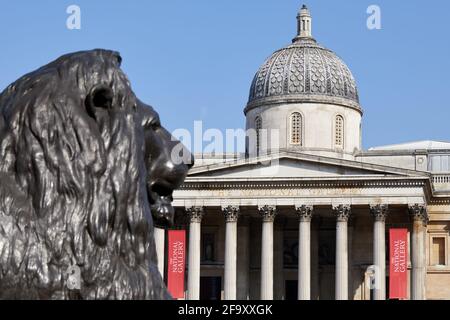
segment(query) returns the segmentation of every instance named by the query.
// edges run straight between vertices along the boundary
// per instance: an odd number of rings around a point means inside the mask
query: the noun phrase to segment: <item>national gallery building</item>
[[[407,229],[405,299],[450,299],[450,143],[425,141],[379,147],[363,151],[361,141],[361,124],[363,113],[355,80],[347,65],[333,52],[317,42],[312,35],[312,18],[305,5],[298,14],[298,31],[291,44],[274,52],[258,70],[250,87],[249,101],[244,110],[247,129],[254,129],[259,137],[247,143],[245,154],[197,155],[195,164],[182,187],[174,193],[175,220],[176,228],[187,230],[185,299],[350,300],[389,299],[390,269],[390,229]],[[167,232],[157,230],[155,234],[161,272],[167,273]],[[276,148],[260,139],[260,132],[278,129],[279,137]]]

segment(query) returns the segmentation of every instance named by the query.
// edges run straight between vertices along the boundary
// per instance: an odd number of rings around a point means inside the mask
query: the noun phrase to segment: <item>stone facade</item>
[[[258,71],[251,87],[249,102],[245,109],[247,129],[255,129],[256,118],[260,117],[262,129],[279,129],[279,148],[268,147],[271,153],[259,155],[256,144],[248,143],[246,154],[196,155],[196,163],[181,189],[173,193],[177,227],[189,230],[188,266],[186,299],[251,299],[352,300],[387,299],[389,290],[389,229],[405,227],[408,231],[408,298],[417,300],[428,299],[450,299],[450,143],[420,142],[361,150],[361,123],[362,113],[355,81],[345,64],[330,51],[318,45],[312,37],[312,17],[305,6],[298,14],[298,33],[292,45],[275,52]],[[376,290],[370,288],[371,270],[374,266],[378,269]],[[292,113],[299,113],[303,122],[290,122]],[[158,232],[157,249],[165,239]],[[164,250],[158,249],[159,258],[164,260]],[[337,122],[336,116],[342,116],[343,122]],[[297,131],[291,141],[293,126]]]

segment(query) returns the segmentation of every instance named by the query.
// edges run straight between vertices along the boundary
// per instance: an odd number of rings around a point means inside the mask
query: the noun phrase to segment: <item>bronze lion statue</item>
[[[192,155],[162,127],[157,112],[137,99],[126,76],[120,68],[121,58],[117,52],[105,50],[92,50],[65,55],[45,66],[24,76],[6,88],[0,96],[0,299],[171,299],[158,271],[153,233],[154,223],[169,226],[173,219],[172,192],[182,184],[193,162]]]

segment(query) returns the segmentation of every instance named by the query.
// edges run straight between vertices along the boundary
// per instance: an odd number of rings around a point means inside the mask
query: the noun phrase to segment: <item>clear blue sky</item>
[[[195,120],[203,120],[204,128],[245,128],[243,109],[247,101],[251,81],[258,68],[271,53],[290,42],[296,31],[296,14],[303,1],[293,0],[247,0],[243,1],[199,0],[129,0],[125,1],[99,0],[38,0],[2,0],[0,6],[0,29],[2,42],[0,85],[2,89],[22,75],[68,52],[96,48],[120,50],[124,61],[123,68],[128,75],[137,94],[142,100],[153,105],[160,113],[163,123],[170,131],[179,128],[191,129]],[[363,136],[364,147],[427,139],[450,141],[450,21],[450,2],[445,0],[410,0],[406,1],[378,0],[304,0],[313,13],[313,34],[320,43],[333,50],[349,65],[358,82],[361,102],[364,109]],[[366,26],[366,8],[372,4],[380,5],[382,12],[382,30],[369,31]],[[67,30],[66,25],[66,9],[71,3],[81,7],[82,30]]]

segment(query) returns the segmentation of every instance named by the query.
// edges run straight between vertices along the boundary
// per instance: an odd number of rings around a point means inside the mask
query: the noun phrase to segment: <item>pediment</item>
[[[384,177],[391,176],[417,176],[422,174],[415,171],[377,165],[355,161],[300,154],[280,154],[258,159],[249,159],[234,161],[194,168],[188,176],[193,177],[240,178],[259,178],[263,177],[280,178],[300,178],[347,177],[376,176]]]

